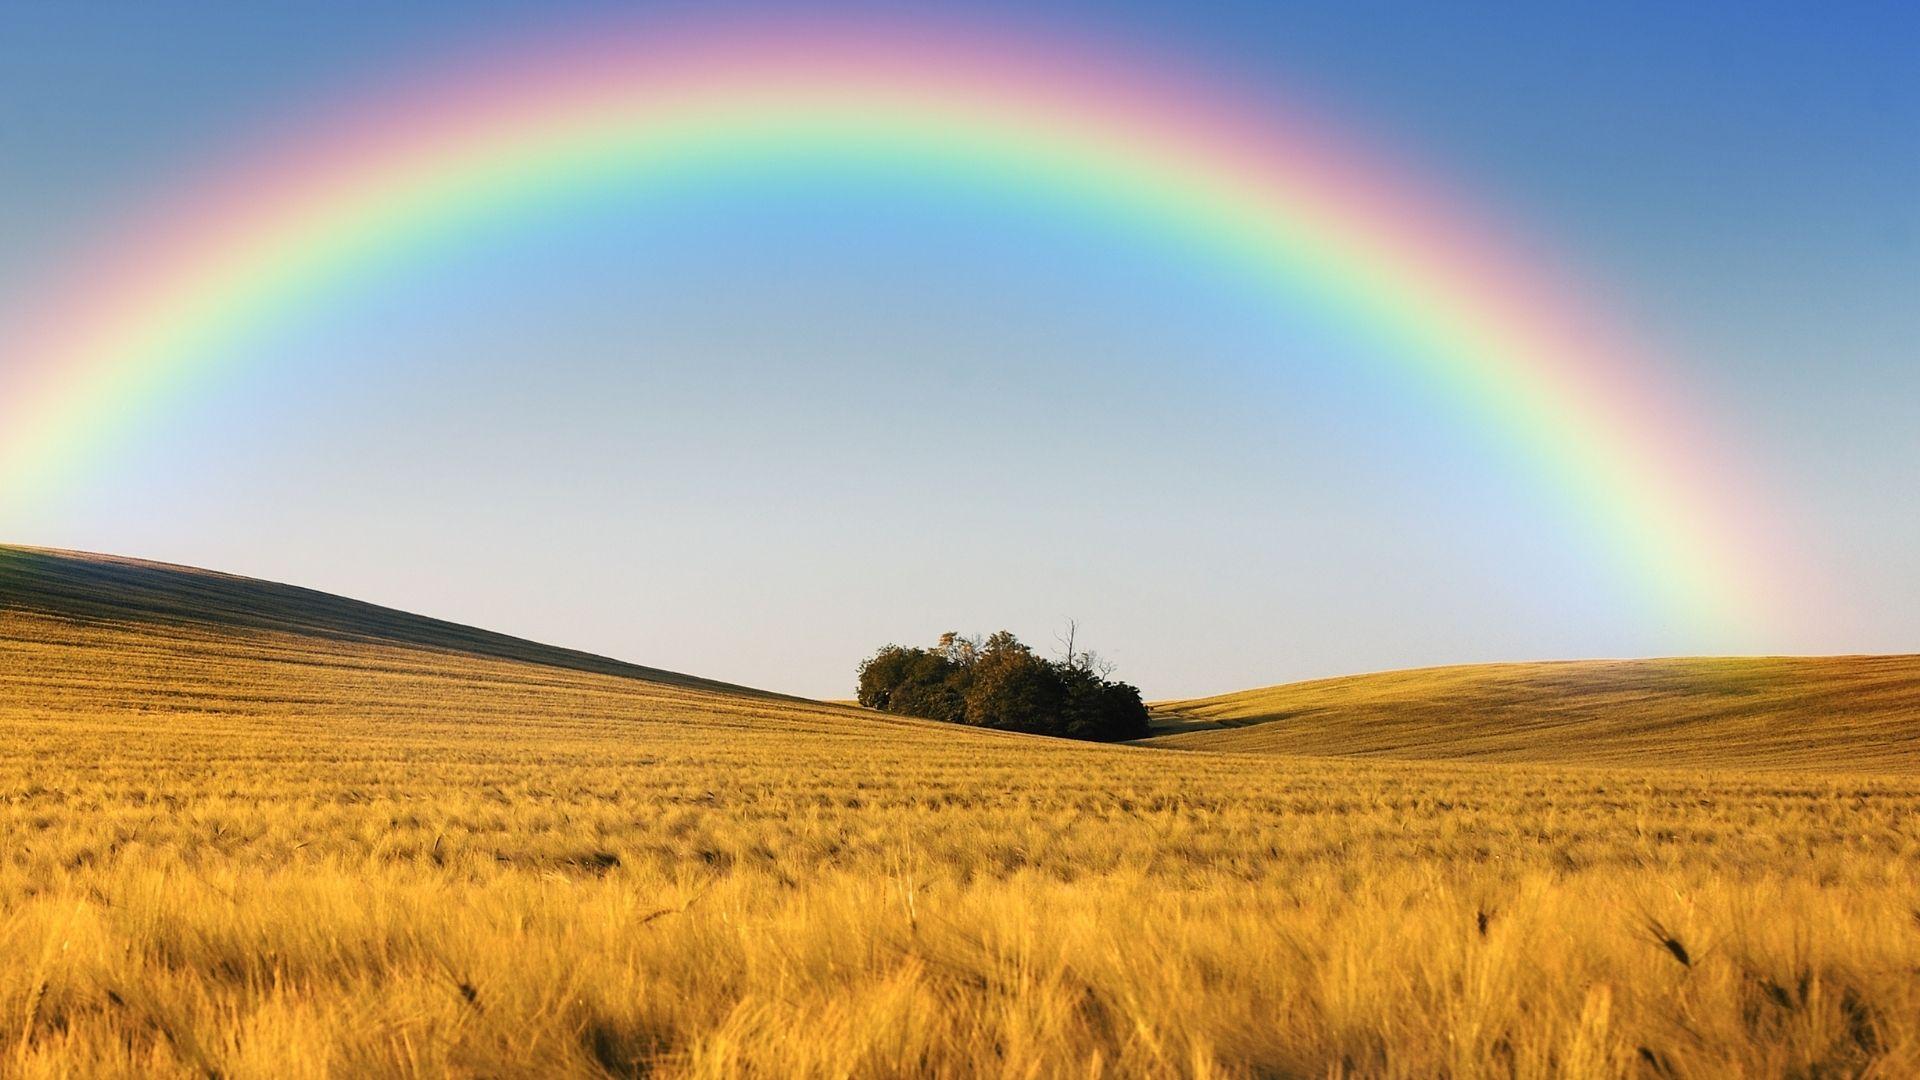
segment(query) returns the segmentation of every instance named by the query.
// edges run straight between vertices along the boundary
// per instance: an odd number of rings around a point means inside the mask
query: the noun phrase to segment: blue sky
[[[245,345],[247,354],[51,506],[6,522],[6,539],[170,559],[287,580],[667,667],[804,693],[845,693],[857,659],[882,642],[1004,626],[1044,644],[1067,615],[1153,697],[1200,693],[1310,676],[1449,661],[1713,651],[1730,645],[1666,623],[1608,575],[1595,538],[1547,508],[1476,435],[1379,375],[1353,333],[1150,235],[1123,235],[1016,198],[846,181],[771,186],[745,176],[555,217],[520,220],[390,269]],[[1724,5],[1180,6],[1061,6],[1052,22],[1162,47],[1337,115],[1372,140],[1436,170],[1548,243],[1626,318],[1666,345],[1679,377],[1737,435],[1785,516],[1810,525],[1803,564],[1831,576],[1839,618],[1770,630],[1759,646],[1776,651],[1912,650],[1920,630],[1920,24],[1901,7]],[[206,168],[262,124],[466,42],[587,15],[546,5],[25,4],[0,7],[0,312],[30,306],[47,268],[91,228],[137,207],[157,180]]]

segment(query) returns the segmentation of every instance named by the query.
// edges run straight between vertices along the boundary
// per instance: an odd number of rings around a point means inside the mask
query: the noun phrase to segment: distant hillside
[[[1677,766],[1725,766],[1910,771],[1920,766],[1920,655],[1812,658],[1713,658],[1489,664],[1388,672],[1283,685],[1155,706],[1156,728],[1166,732],[1145,742],[1170,748],[1291,755]]]
[[[296,587],[184,567],[100,555],[0,546],[0,720],[76,717],[98,720],[158,714],[299,725],[309,721],[358,728],[385,725],[462,725],[479,732],[491,721],[568,724],[584,735],[600,724],[663,721],[701,725],[826,728],[862,735],[885,725],[925,725],[781,696],[549,646]]]
[[[756,746],[792,748],[791,735],[825,736],[833,744],[951,744],[1013,737],[781,696],[540,644],[305,589],[190,568],[105,556],[0,546],[0,724],[80,723],[99,732],[156,732],[156,722],[206,735],[247,730],[378,739],[446,734],[481,739],[543,740],[588,755],[637,734],[707,746],[718,736],[752,732]],[[1158,747],[1270,755],[1920,772],[1920,656],[1883,657],[1700,659],[1478,665],[1383,673],[1281,686],[1156,706]]]

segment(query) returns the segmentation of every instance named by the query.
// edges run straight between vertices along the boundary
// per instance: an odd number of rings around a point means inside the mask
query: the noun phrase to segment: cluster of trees
[[[1148,714],[1137,688],[1110,678],[1111,668],[1089,652],[1076,652],[1070,627],[1063,659],[1043,658],[1006,630],[982,638],[946,633],[932,649],[888,645],[859,666],[858,699],[864,706],[901,714],[1003,730],[1104,741],[1140,738],[1148,735]]]

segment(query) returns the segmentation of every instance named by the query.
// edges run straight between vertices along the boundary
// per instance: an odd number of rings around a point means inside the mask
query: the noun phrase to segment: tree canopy
[[[858,699],[862,705],[900,714],[995,729],[1110,742],[1147,736],[1148,714],[1137,688],[1109,678],[1110,669],[1090,652],[1076,652],[1071,633],[1064,640],[1066,654],[1058,660],[1042,657],[1005,630],[983,638],[947,633],[931,648],[886,645],[859,667]]]

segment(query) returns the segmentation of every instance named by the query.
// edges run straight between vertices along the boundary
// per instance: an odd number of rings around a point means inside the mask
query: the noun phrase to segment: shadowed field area
[[[1467,665],[1380,673],[1276,686],[1155,706],[1157,746],[1273,754],[1627,765],[1756,767],[1806,770],[1913,772],[1920,767],[1920,655],[1818,657],[1696,658]]]
[[[1301,756],[1075,744],[961,729],[742,690],[243,579],[101,557],[0,548],[0,1073],[34,1076],[572,1075],[577,1076],[1898,1076],[1920,1072],[1920,783],[1907,774],[1916,723],[1896,660],[1855,689],[1805,689],[1803,726],[1832,733],[1852,711],[1875,741],[1807,738],[1761,754],[1690,734],[1681,716],[1634,727],[1632,767]],[[1609,700],[1621,717],[1674,706],[1646,685]],[[1445,716],[1492,741],[1502,721],[1455,704]],[[1178,745],[1263,733],[1263,726],[1175,736]],[[1791,692],[1777,662],[1763,660],[1776,709]],[[1655,768],[1661,722],[1684,752]],[[1400,752],[1394,745],[1320,745],[1314,753]],[[1560,729],[1510,700],[1508,721]],[[1444,757],[1432,732],[1410,756]],[[1502,754],[1464,740],[1462,757]],[[1834,771],[1870,759],[1879,773]]]

